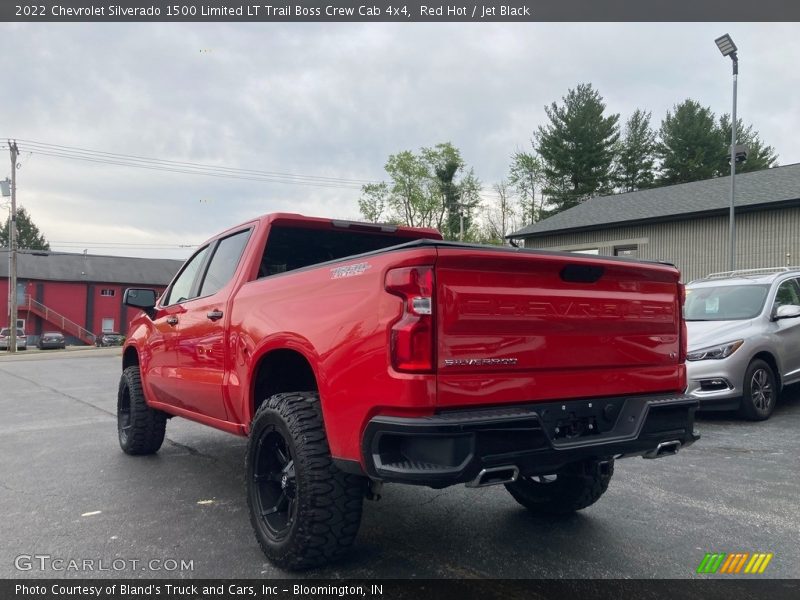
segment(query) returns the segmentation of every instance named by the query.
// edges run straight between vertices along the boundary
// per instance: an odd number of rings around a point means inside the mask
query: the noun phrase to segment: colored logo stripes
[[[697,569],[697,574],[738,574],[742,573],[747,574],[760,574],[764,572],[773,557],[773,553],[706,553],[703,559]]]

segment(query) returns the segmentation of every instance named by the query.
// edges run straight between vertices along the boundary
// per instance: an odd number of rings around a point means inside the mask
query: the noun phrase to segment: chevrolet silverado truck
[[[686,330],[682,315],[684,291],[675,267],[626,259],[445,242],[435,230],[358,223],[273,213],[234,227],[206,242],[188,260],[159,299],[152,289],[126,289],[124,304],[143,310],[131,323],[124,347],[118,398],[118,438],[123,451],[134,456],[155,453],[163,443],[167,419],[178,415],[249,439],[245,457],[246,495],[255,536],[266,556],[279,566],[293,570],[318,566],[342,555],[357,537],[364,498],[377,499],[385,482],[441,487],[463,483],[472,488],[502,484],[519,504],[538,514],[557,514],[580,510],[596,502],[608,487],[617,458],[636,456],[655,458],[674,454],[698,439],[693,426],[698,400],[685,395]]]

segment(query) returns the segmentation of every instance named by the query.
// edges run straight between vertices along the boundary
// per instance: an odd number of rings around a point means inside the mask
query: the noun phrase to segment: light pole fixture
[[[731,139],[730,154],[731,184],[729,218],[729,249],[730,271],[736,270],[735,241],[736,234],[735,225],[735,173],[737,158],[736,138],[737,134],[737,90],[738,68],[738,49],[728,33],[714,40],[723,56],[729,56],[732,61],[733,87],[733,98],[731,122]]]

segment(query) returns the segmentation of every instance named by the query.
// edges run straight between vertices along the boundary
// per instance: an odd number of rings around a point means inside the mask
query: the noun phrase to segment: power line
[[[149,163],[163,163],[185,167],[226,171],[240,173],[246,173],[265,176],[283,177],[306,180],[316,180],[334,182],[357,183],[355,184],[372,183],[371,180],[297,174],[236,168],[198,163],[153,158],[92,150],[83,148],[45,143],[29,140],[19,140],[30,146],[48,149],[55,151],[68,151],[91,155],[101,155],[116,159]]]
[[[361,185],[329,182],[301,181],[289,180],[266,176],[248,176],[231,173],[187,168],[173,168],[166,166],[160,166],[155,164],[149,165],[128,162],[120,160],[109,160],[62,152],[54,152],[34,149],[33,153],[41,155],[95,163],[138,168],[159,171],[193,175],[199,175],[230,179],[257,181],[268,183],[280,183],[294,185],[356,190],[360,189]]]
[[[17,140],[22,144],[25,151],[31,154],[117,166],[122,166],[182,174],[200,175],[221,178],[339,189],[360,189],[363,185],[377,182],[373,180],[333,177],[236,168],[198,163],[146,157],[94,150],[78,147],[46,143],[32,140]],[[490,188],[482,188],[478,195],[485,199],[498,199],[498,194]]]
[[[59,158],[160,171],[225,178],[297,185],[358,190],[370,180],[340,178],[314,175],[306,175],[253,170],[144,157],[105,152],[67,146],[50,144],[28,140],[20,140],[26,152]]]

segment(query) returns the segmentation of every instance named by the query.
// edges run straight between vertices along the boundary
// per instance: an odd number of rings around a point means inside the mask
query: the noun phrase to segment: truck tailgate
[[[685,369],[680,357],[681,329],[679,272],[671,266],[575,254],[439,247],[435,271],[437,307],[437,402],[440,408],[463,406],[600,397],[663,392],[682,392],[685,385]]]

